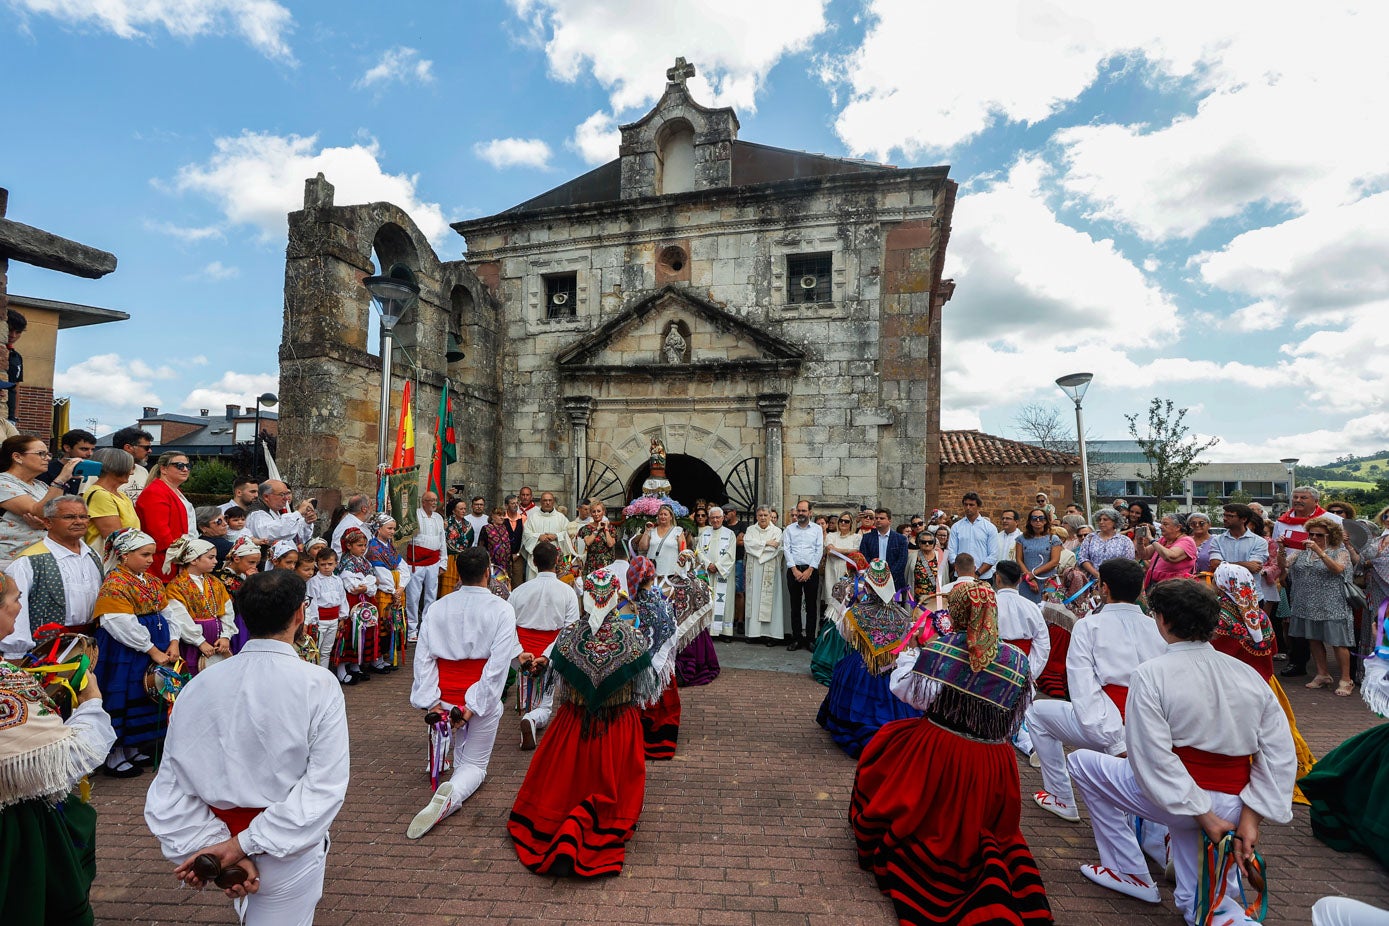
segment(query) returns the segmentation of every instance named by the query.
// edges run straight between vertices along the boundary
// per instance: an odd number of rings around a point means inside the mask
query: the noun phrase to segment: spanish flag
[[[403,392],[401,416],[397,433],[392,468],[397,470],[415,465],[415,437],[412,410],[412,381],[406,381]]]

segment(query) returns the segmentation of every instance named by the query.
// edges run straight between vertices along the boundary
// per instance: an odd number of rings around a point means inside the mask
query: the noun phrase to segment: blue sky
[[[1389,13],[1330,5],[1311,23],[1292,4],[1171,4],[1138,13],[1112,3],[952,3],[929,0],[705,0],[658,8],[632,0],[483,0],[451,4],[301,3],[290,0],[0,0],[0,78],[8,88],[0,183],[11,190],[10,217],[116,252],[121,264],[106,280],[85,281],[13,264],[10,291],[128,310],[131,322],[64,333],[60,343],[58,391],[74,396],[74,423],[95,419],[103,430],[130,422],[144,405],[195,413],[275,388],[286,212],[299,206],[303,178],[324,169],[343,202],[389,199],[406,207],[447,259],[463,249],[445,223],[505,209],[616,155],[615,126],[640,116],[658,97],[671,59],[683,54],[701,70],[690,86],[700,100],[737,107],[745,140],[913,165],[948,163],[961,186],[948,267],[959,286],[947,313],[943,422],[1014,436],[1016,410],[1029,402],[1065,408],[1053,378],[1082,368],[1096,373],[1086,417],[1093,437],[1126,437],[1123,414],[1142,411],[1152,395],[1175,398],[1199,433],[1221,436],[1214,459],[1321,459],[1389,446],[1389,325],[1389,196],[1379,115],[1389,107],[1389,59],[1377,45]]]

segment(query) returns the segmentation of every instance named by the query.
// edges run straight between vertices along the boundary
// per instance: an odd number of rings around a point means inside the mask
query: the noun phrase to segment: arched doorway
[[[697,500],[702,499],[710,504],[722,505],[726,500],[723,480],[718,473],[700,458],[683,454],[671,453],[667,455],[666,476],[672,486],[671,497],[692,510]],[[628,484],[628,498],[640,497],[642,483],[648,478],[650,471],[649,460],[636,469]]]

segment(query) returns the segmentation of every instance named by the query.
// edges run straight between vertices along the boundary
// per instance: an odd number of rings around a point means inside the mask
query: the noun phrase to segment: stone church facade
[[[400,262],[411,268],[422,289],[420,303],[397,327],[396,374],[416,379],[417,447],[426,465],[439,391],[446,375],[460,398],[460,458],[449,479],[493,500],[524,485],[555,492],[570,507],[583,494],[620,504],[645,478],[650,439],[662,438],[676,498],[787,506],[804,496],[827,508],[881,502],[898,511],[921,509],[938,476],[940,312],[954,285],[941,277],[956,189],[944,167],[902,169],[769,147],[740,140],[734,111],[698,105],[684,85],[692,70],[679,61],[655,109],[623,128],[618,159],[504,212],[453,225],[468,243],[466,260],[441,262],[407,216],[390,204],[336,207],[326,180],[309,180],[304,210],[290,214],[281,374],[280,454],[293,484],[309,491],[373,487],[380,363],[366,344],[368,301],[360,279]],[[450,333],[463,345],[464,361],[444,359]]]

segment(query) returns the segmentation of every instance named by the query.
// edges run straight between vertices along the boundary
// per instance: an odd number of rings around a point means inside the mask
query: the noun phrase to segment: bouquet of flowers
[[[638,517],[645,516],[654,518],[662,505],[669,505],[672,509],[676,519],[685,518],[689,513],[688,508],[672,498],[664,495],[643,495],[624,508],[622,513],[627,517]]]

